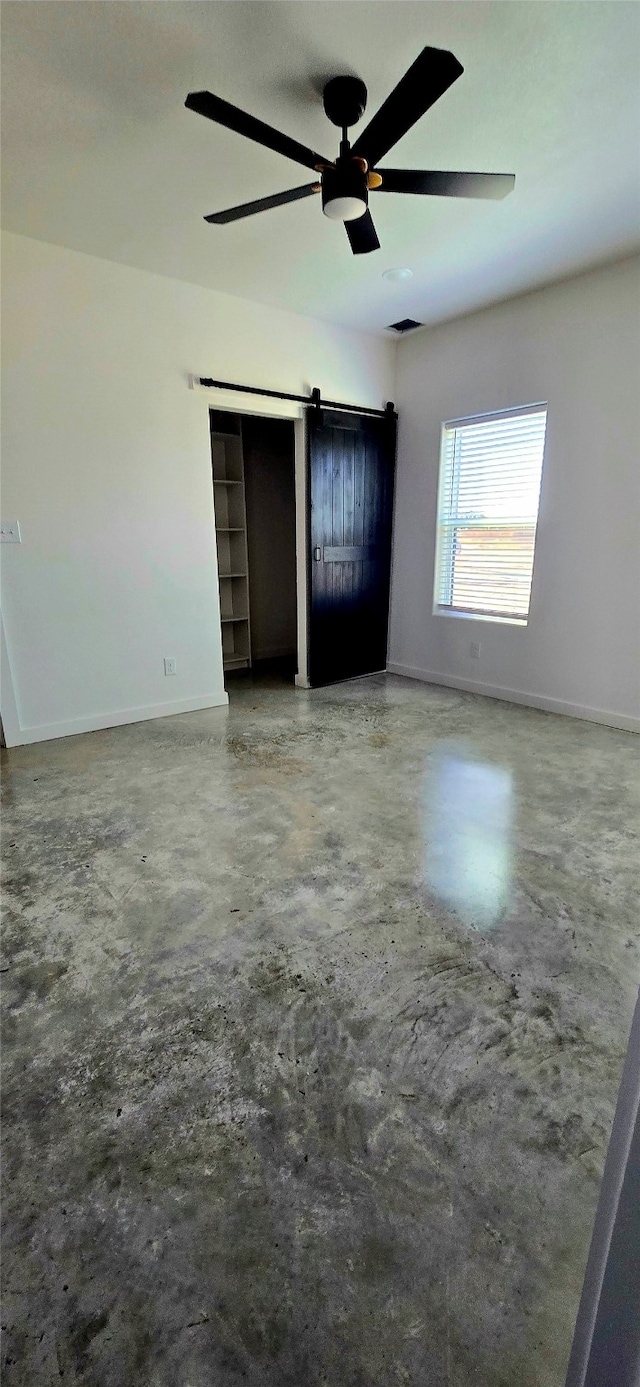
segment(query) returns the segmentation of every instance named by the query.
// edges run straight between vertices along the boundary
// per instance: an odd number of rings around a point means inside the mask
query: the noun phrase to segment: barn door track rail
[[[397,418],[393,401],[387,401],[384,411],[367,406],[359,406],[323,399],[319,388],[313,388],[309,396],[295,394],[248,386],[206,377],[194,376],[190,379],[193,384],[208,388],[214,388],[290,401],[313,407],[319,413],[324,409],[360,414],[386,419]]]

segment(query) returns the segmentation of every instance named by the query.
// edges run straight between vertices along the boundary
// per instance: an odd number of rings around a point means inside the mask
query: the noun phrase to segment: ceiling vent
[[[419,322],[410,318],[406,318],[388,326],[388,330],[392,330],[400,334],[410,331],[424,325]]]

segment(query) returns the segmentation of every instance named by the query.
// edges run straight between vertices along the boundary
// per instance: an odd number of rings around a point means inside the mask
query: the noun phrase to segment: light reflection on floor
[[[495,926],[509,904],[512,875],[513,792],[511,772],[503,766],[481,762],[466,755],[463,744],[444,744],[429,757],[424,786],[424,880],[426,885],[466,923],[481,929]]]

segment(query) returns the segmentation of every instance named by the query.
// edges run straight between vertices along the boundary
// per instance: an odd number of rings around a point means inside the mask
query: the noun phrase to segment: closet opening
[[[230,695],[245,681],[294,681],[297,671],[297,646],[295,438],[293,420],[232,413],[211,409],[210,418],[214,500],[225,686]]]

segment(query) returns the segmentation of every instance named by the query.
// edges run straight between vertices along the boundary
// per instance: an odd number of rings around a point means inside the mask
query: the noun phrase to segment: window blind
[[[442,428],[434,609],[526,622],[528,616],[546,425],[546,406],[539,404],[515,410],[447,422]]]

